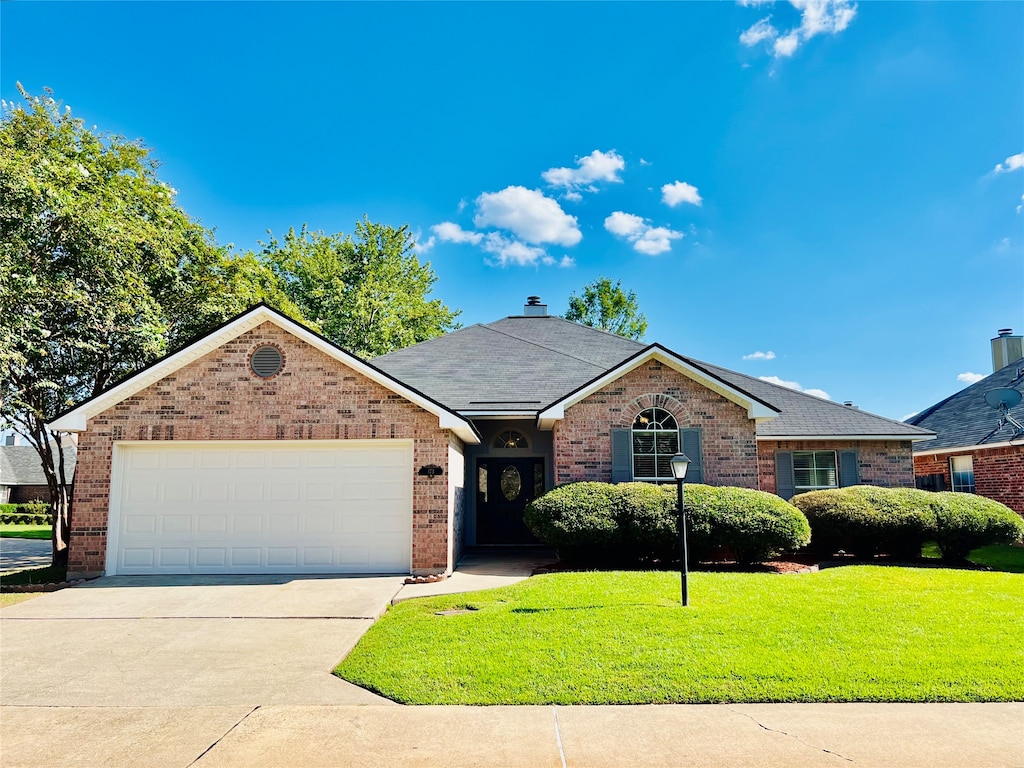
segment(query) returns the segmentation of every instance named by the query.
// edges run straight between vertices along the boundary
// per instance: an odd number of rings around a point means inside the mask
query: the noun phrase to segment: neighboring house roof
[[[750,403],[763,405],[778,415],[758,421],[757,431],[759,439],[800,438],[893,439],[925,440],[933,436],[930,431],[816,397],[677,354],[657,345],[650,346],[553,316],[511,316],[492,323],[475,325],[374,359],[374,365],[428,393],[452,409],[470,417],[483,414],[534,415],[564,401],[602,379],[608,373],[640,355],[656,349],[694,374],[746,396]],[[758,410],[760,416],[774,415]]]
[[[1024,357],[907,419],[907,423],[937,432],[937,438],[926,445],[919,446],[920,450],[933,451],[944,449],[1004,444],[1014,438],[1015,430],[1010,422],[999,427],[1000,413],[986,402],[985,394],[995,388],[1013,388],[1024,391],[1024,376],[1018,376],[1018,369],[1024,368]],[[1024,425],[1024,401],[1007,412],[1011,417]],[[1024,436],[1018,436],[1015,441],[1024,444]]]
[[[0,486],[46,485],[46,480],[39,455],[34,446],[0,446]],[[77,457],[77,450],[74,444],[67,440],[63,446],[65,461],[65,475],[69,480],[73,478]]]
[[[87,420],[128,398],[217,348],[266,322],[271,322],[327,355],[389,390],[403,397],[438,418],[440,428],[451,430],[467,443],[474,444],[479,443],[479,436],[473,424],[432,397],[342,348],[283,314],[261,303],[113,386],[56,416],[47,426],[56,431],[79,432],[86,430]]]

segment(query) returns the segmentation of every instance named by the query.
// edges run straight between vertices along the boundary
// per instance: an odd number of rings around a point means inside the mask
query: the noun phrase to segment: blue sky
[[[989,340],[999,328],[1024,326],[1024,3],[862,3],[801,1],[766,3],[457,3],[0,3],[0,96],[17,99],[16,80],[36,94],[46,85],[90,125],[143,140],[163,163],[160,176],[175,188],[183,208],[241,251],[291,226],[350,232],[358,218],[411,226],[439,278],[434,293],[472,324],[519,312],[527,294],[540,294],[555,314],[565,312],[569,295],[601,274],[636,292],[650,323],[647,337],[686,355],[758,376],[772,377],[899,419],[966,386],[969,373],[990,373]]]

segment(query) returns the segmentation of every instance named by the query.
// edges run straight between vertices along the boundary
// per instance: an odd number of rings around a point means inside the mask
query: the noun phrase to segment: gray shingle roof
[[[494,411],[534,413],[557,401],[648,347],[641,343],[552,316],[530,317],[512,316],[487,324],[475,325],[374,359],[372,364],[459,412]],[[778,417],[759,423],[758,434],[762,436],[873,435],[921,437],[931,434],[927,430],[851,408],[692,359],[681,358],[729,384],[782,411]]]
[[[6,486],[27,485],[45,485],[46,481],[40,461],[39,455],[33,446],[0,446],[0,485]],[[68,478],[73,477],[77,456],[77,449],[73,443],[64,442],[65,464],[65,473]]]
[[[913,416],[906,422],[937,432],[936,440],[914,446],[919,450],[974,446],[1009,441],[1014,435],[1014,428],[1008,424],[998,429],[999,412],[986,403],[985,394],[994,388],[1010,387],[1024,391],[1024,377],[1017,378],[1017,370],[1024,367],[1023,357],[988,376]],[[1019,422],[1024,423],[1024,402],[1009,410],[1009,414]]]
[[[873,435],[900,436],[919,438],[928,436],[930,432],[899,421],[890,419],[768,382],[710,364],[692,361],[735,386],[777,407],[781,411],[777,417],[761,422],[758,426],[758,437],[836,435],[868,437]]]

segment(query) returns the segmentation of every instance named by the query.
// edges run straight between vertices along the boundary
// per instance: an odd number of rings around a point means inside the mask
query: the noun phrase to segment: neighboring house
[[[915,445],[914,466],[918,487],[935,491],[948,490],[976,493],[997,500],[1024,515],[1024,431],[1018,425],[1024,425],[1024,403],[1019,403],[1003,412],[986,401],[986,395],[994,390],[1024,390],[1024,338],[1012,335],[1012,329],[1002,329],[992,341],[993,373],[907,420],[911,424],[934,431],[938,437],[927,444]]]
[[[534,296],[522,314],[468,328],[365,362],[262,304],[55,419],[50,428],[80,433],[69,570],[73,575],[128,573],[450,572],[465,545],[533,542],[522,520],[525,504],[554,485],[577,480],[671,480],[668,459],[682,448],[692,460],[687,481],[758,488],[782,494],[863,482],[891,486],[913,485],[911,444],[934,433],[678,355],[662,346],[643,344],[548,315]]]
[[[43,471],[39,455],[33,446],[26,445],[2,445],[0,449],[0,503],[25,503],[39,500],[50,502],[50,494]],[[65,462],[65,475],[70,480],[75,475],[76,453],[74,443],[69,440],[64,442]]]

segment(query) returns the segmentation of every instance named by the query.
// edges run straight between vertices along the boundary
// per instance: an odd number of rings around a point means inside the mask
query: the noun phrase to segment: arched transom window
[[[633,476],[635,480],[658,481],[673,481],[670,460],[679,450],[679,431],[674,417],[664,409],[655,407],[643,410],[637,416],[632,426]]]
[[[529,444],[526,437],[520,432],[513,430],[505,430],[497,435],[493,442],[492,447],[496,449],[529,449]]]

